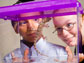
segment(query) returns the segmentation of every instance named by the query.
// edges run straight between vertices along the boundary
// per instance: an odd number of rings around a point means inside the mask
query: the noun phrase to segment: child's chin
[[[72,47],[77,45],[73,43],[69,45],[72,46]]]

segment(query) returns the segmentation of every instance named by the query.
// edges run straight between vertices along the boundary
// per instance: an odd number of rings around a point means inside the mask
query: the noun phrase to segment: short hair
[[[26,2],[35,1],[33,0],[19,0],[14,4],[12,5],[14,5]],[[11,20],[11,23],[14,28],[15,22],[14,20],[13,20]]]
[[[13,5],[17,4],[26,2],[33,1],[35,0],[19,0]]]

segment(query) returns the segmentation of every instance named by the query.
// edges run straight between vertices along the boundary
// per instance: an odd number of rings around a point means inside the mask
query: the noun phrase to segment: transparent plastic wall
[[[80,4],[76,1],[71,0],[66,0],[64,1],[61,0],[57,1],[50,1],[34,2],[19,4],[11,6],[3,7],[1,7],[0,16],[1,19],[5,19],[7,23],[7,20],[10,20],[10,22],[13,32],[17,35],[19,35],[18,37],[16,36],[14,37],[19,39],[15,39],[13,40],[18,41],[20,48],[16,47],[16,49],[12,50],[8,53],[4,55],[3,60],[4,63],[22,63],[24,62],[29,63],[27,62],[34,63],[67,63],[67,62],[74,63],[78,63],[78,59],[79,45],[79,26],[80,14],[82,10],[80,8]],[[17,43],[13,45],[12,46],[18,45],[17,44]],[[3,37],[4,39],[5,41],[5,37]],[[13,35],[9,36],[12,37],[12,36]],[[8,48],[9,49],[13,47]],[[70,49],[73,48],[73,50]],[[11,45],[10,43],[9,45]],[[63,2],[60,2],[61,1]],[[41,5],[43,6],[40,6]]]

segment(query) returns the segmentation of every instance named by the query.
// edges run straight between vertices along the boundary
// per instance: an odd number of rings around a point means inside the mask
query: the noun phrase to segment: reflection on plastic
[[[14,60],[10,59],[5,63],[78,63],[78,56],[74,56],[72,60],[71,61],[63,60],[59,60],[58,58],[54,57],[30,57],[30,58],[29,62],[24,62],[22,58],[20,58],[19,57],[18,62],[14,62],[12,61]],[[61,56],[63,59],[65,58]]]

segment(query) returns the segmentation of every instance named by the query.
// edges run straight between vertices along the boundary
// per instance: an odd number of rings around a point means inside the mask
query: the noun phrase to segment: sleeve
[[[10,52],[9,54],[5,56],[3,60],[4,60],[4,63],[12,63],[12,57]],[[15,57],[22,58],[22,54],[21,53],[20,48],[18,48],[13,51],[15,55]]]
[[[9,54],[5,56],[3,60],[4,63],[12,63],[12,61],[11,57],[12,59],[11,54]]]

